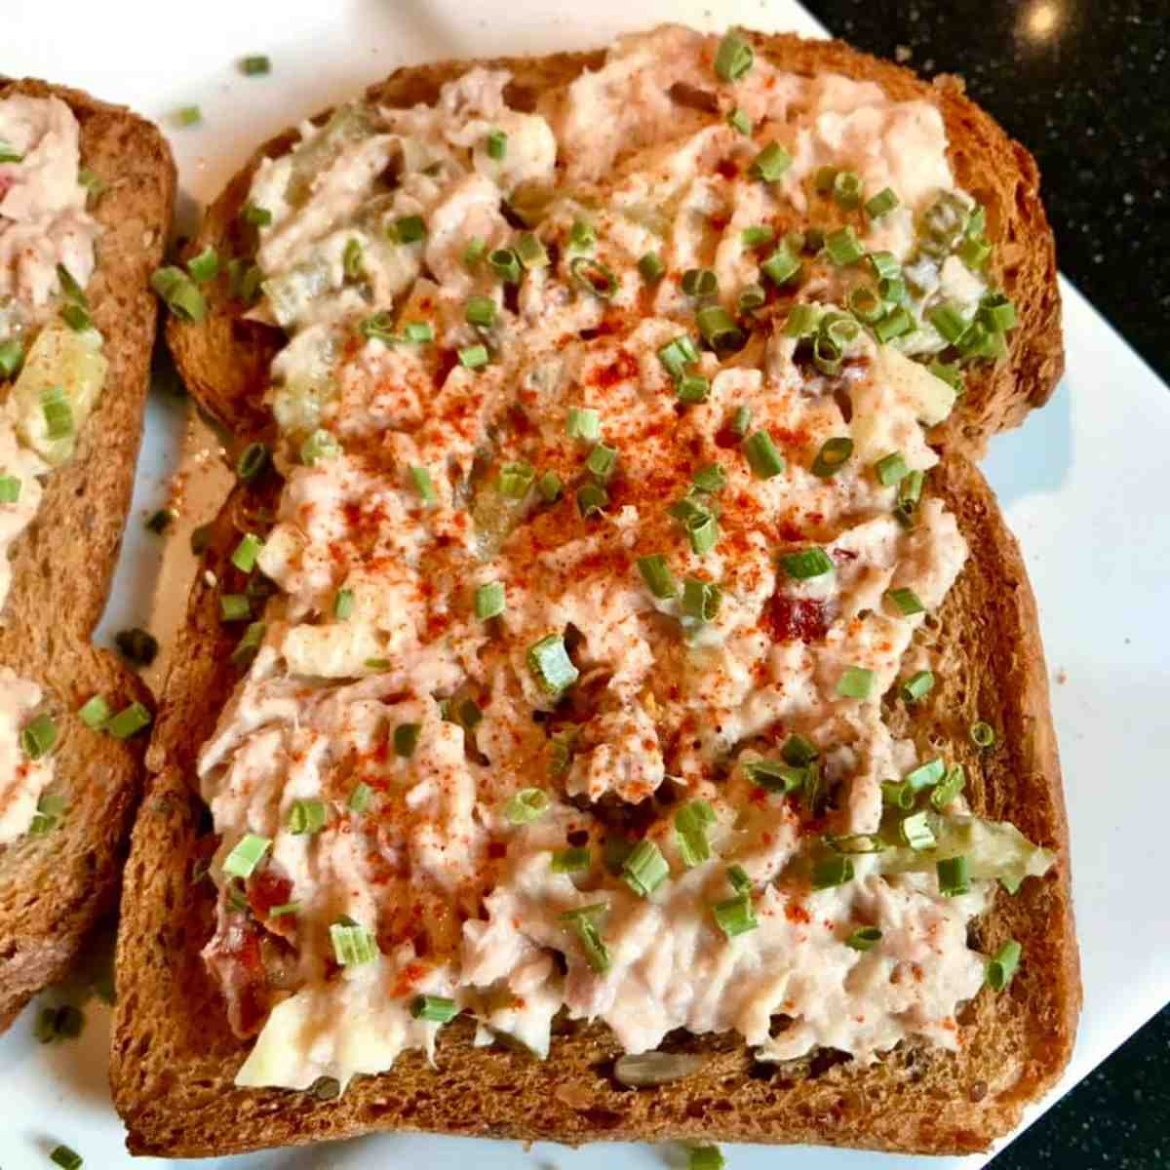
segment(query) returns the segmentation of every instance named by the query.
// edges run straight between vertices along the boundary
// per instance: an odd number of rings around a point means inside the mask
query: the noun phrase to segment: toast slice
[[[101,226],[96,268],[87,290],[93,321],[103,334],[109,367],[103,393],[80,435],[74,459],[48,475],[37,517],[12,548],[13,583],[0,630],[0,664],[40,683],[60,729],[52,791],[67,801],[60,823],[45,836],[26,835],[0,851],[0,1028],[6,1027],[32,995],[65,972],[97,919],[114,904],[125,842],[140,790],[144,742],[119,740],[89,729],[72,715],[94,693],[103,693],[113,710],[150,699],[144,685],[113,654],[91,647],[90,636],[102,614],[126,519],[140,439],[157,309],[147,279],[162,257],[173,205],[175,174],[169,148],[157,128],[123,108],[99,102],[84,93],[33,80],[0,81],[0,98],[15,93],[59,97],[72,108],[81,126],[81,159],[106,186],[90,210]]]
[[[1017,307],[1020,322],[1011,337],[1008,359],[970,371],[962,409],[933,433],[931,441],[979,458],[991,434],[1019,425],[1028,411],[1049,401],[1064,368],[1054,242],[1039,195],[1039,173],[1033,156],[969,99],[960,78],[942,75],[929,84],[907,69],[858,51],[840,41],[811,41],[789,34],[750,34],[757,53],[786,71],[808,75],[827,71],[878,83],[894,100],[925,99],[938,106],[946,125],[951,165],[958,183],[987,209],[987,238],[995,245],[990,275]],[[172,318],[167,323],[168,342],[186,386],[206,410],[240,437],[261,434],[271,421],[264,403],[270,363],[281,343],[281,332],[242,317],[243,305],[232,297],[226,273],[205,290],[209,302],[207,317],[197,325]],[[403,68],[367,90],[366,100],[393,108],[435,101],[441,86],[476,64],[509,70],[514,77],[508,95],[513,108],[530,108],[536,95],[566,86],[584,70],[598,68],[605,56],[598,51],[529,58],[505,58],[487,62],[453,61]],[[188,244],[186,259],[211,245],[222,255],[245,255],[251,250],[239,217],[260,159],[285,154],[297,137],[289,130],[262,145],[208,208],[199,231]]]
[[[118,995],[111,1078],[133,1153],[198,1156],[339,1138],[380,1130],[415,1130],[565,1142],[688,1139],[831,1144],[934,1153],[982,1150],[1018,1123],[1024,1106],[1051,1086],[1070,1055],[1081,996],[1068,873],[1067,830],[1035,606],[1017,547],[979,470],[952,454],[930,479],[956,516],[973,553],[939,615],[938,685],[905,735],[944,737],[962,748],[975,812],[1014,822],[1031,840],[1058,850],[1059,861],[1044,879],[1027,881],[1014,898],[998,892],[991,911],[975,926],[979,948],[992,952],[1010,936],[1022,942],[1028,960],[1004,993],[982,990],[961,1018],[961,1053],[906,1043],[868,1067],[825,1050],[790,1065],[759,1065],[737,1036],[672,1034],[664,1048],[702,1055],[702,1070],[682,1081],[650,1090],[623,1089],[613,1078],[613,1061],[622,1051],[606,1028],[564,1021],[554,1028],[552,1055],[543,1062],[520,1050],[472,1047],[474,1026],[465,1019],[443,1029],[433,1066],[421,1052],[406,1052],[388,1074],[355,1080],[340,1099],[321,1102],[310,1093],[236,1088],[232,1081],[249,1047],[230,1032],[221,995],[198,954],[214,929],[214,886],[194,878],[216,843],[194,779],[195,757],[239,675],[229,660],[235,637],[219,619],[218,589],[198,578],[147,762],[151,774],[126,871],[117,959]],[[272,498],[240,490],[230,499],[216,522],[204,565],[219,581],[242,531],[253,530]],[[965,728],[979,718],[1000,729],[1000,747],[981,755],[968,742]]]

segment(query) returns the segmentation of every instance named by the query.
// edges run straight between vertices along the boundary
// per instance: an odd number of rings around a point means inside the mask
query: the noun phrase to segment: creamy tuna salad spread
[[[80,166],[80,127],[69,105],[57,98],[17,94],[0,99],[0,396],[0,611],[12,586],[8,551],[37,515],[45,475],[71,458],[78,434],[102,389],[106,368],[101,336],[90,319],[85,290],[94,270],[98,225],[86,207],[92,186]],[[41,758],[42,738],[21,733],[41,699],[40,687],[0,671],[0,846],[14,840],[35,824],[38,797],[51,775],[51,758]]]
[[[544,1057],[555,1015],[606,1022],[626,1052],[652,1051],[674,1030],[739,1032],[761,1060],[788,1060],[823,1045],[868,1060],[910,1036],[956,1047],[958,1011],[994,969],[1001,985],[1017,956],[983,957],[966,942],[996,878],[1012,889],[1052,861],[1011,827],[971,816],[948,752],[892,735],[883,706],[920,703],[934,682],[924,630],[968,555],[953,515],[922,486],[937,459],[923,432],[951,412],[966,363],[1001,355],[1015,313],[989,283],[982,211],[954,182],[941,115],[926,101],[892,102],[875,84],[778,72],[743,41],[666,28],[617,42],[603,66],[532,102],[512,92],[508,73],[474,67],[411,110],[348,105],[257,171],[243,219],[257,228],[255,316],[280,324],[288,339],[271,367],[284,487],[271,533],[245,533],[233,559],[242,582],[262,574],[279,588],[259,613],[256,588],[221,597],[225,620],[248,621],[236,659],[251,662],[200,757],[199,775],[221,842],[210,870],[220,889],[217,929],[205,952],[240,1036],[257,1036],[238,1083],[298,1087],[387,1070],[405,1047],[433,1052],[437,1031],[461,1011],[478,1020],[480,1044],[507,1035]]]

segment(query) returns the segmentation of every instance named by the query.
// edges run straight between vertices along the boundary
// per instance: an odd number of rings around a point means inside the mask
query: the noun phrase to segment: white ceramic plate
[[[1165,604],[1170,573],[1170,524],[1164,471],[1170,435],[1170,394],[1081,297],[1065,284],[1068,374],[1054,401],[1018,431],[995,440],[986,469],[1022,542],[1040,607],[1071,820],[1075,895],[1084,966],[1085,1006],[1077,1052],[1061,1089],[1067,1090],[1170,998],[1170,940],[1162,884],[1161,827],[1170,822],[1170,621]],[[619,31],[675,18],[707,29],[729,23],[818,34],[809,14],[784,0],[723,3],[599,0],[554,5],[547,0],[332,0],[205,0],[183,8],[139,0],[105,4],[6,0],[2,70],[83,86],[104,99],[126,102],[164,125],[177,107],[198,102],[204,113],[201,128],[170,131],[180,171],[185,214],[212,196],[258,141],[406,63],[446,57],[546,51],[603,44]],[[131,1166],[106,1086],[107,1010],[91,1002],[85,1035],[74,1043],[44,1049],[31,1038],[32,1007],[0,1042],[0,1164],[7,1170],[45,1170],[52,1146],[65,1141],[100,1170]],[[215,439],[189,422],[187,404],[163,392],[151,401],[134,505],[104,631],[147,621],[165,641],[182,611],[192,566],[182,532],[165,543],[167,564],[160,566],[159,541],[142,532],[141,519],[163,499],[165,478],[183,460],[191,475],[188,526],[209,516],[227,479],[215,473]],[[471,1159],[485,1169],[645,1170],[682,1163],[677,1149],[598,1145],[580,1150],[461,1139],[386,1136],[296,1152],[284,1151],[197,1164],[234,1170],[354,1170],[359,1167],[416,1165],[453,1170]],[[809,1170],[882,1170],[895,1165],[974,1170],[987,1159],[907,1159],[855,1152],[744,1146],[728,1150],[733,1170],[793,1167]],[[275,71],[265,79],[241,78],[233,62],[250,51],[270,53]]]

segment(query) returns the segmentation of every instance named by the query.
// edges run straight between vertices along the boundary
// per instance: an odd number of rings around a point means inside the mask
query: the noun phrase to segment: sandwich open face
[[[1079,997],[1059,775],[1034,609],[1018,553],[968,453],[1050,395],[1061,363],[1052,249],[1029,158],[949,84],[932,87],[837,44],[661,28],[594,55],[411,69],[261,151],[211,208],[187,264],[165,277],[172,346],[187,384],[242,440],[242,484],[216,522],[167,689],[123,898],[113,1085],[134,1151],[202,1155],[393,1128],[581,1141],[599,1138],[810,1141],[941,1152],[983,1148],[1053,1081],[1070,1052]]]
[[[139,791],[148,712],[145,688],[114,656],[89,645],[105,602],[128,508],[141,428],[156,314],[148,278],[162,255],[173,202],[174,172],[168,148],[156,129],[136,116],[80,93],[34,81],[0,82],[0,520],[0,1026],[6,1026],[34,992],[63,974],[99,915],[114,903],[122,854]]]

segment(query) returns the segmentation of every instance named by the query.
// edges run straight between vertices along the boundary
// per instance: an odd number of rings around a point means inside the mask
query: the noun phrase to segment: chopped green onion
[[[524,498],[532,486],[535,479],[535,469],[526,461],[520,460],[505,463],[501,466],[498,483],[499,491],[506,497],[519,500]]]
[[[393,734],[393,742],[396,755],[401,758],[406,759],[412,758],[418,745],[421,735],[421,724],[412,722],[398,724],[395,728]]]
[[[795,766],[803,767],[808,765],[818,758],[819,752],[815,744],[800,734],[791,734],[781,747],[781,755],[785,762]]]
[[[656,598],[665,599],[676,596],[678,592],[677,583],[670,571],[665,558],[660,553],[638,558],[637,566],[647,586]]]
[[[489,265],[500,279],[509,284],[519,284],[521,277],[521,264],[517,253],[511,249],[501,248],[491,252],[488,258]]]
[[[723,1170],[727,1162],[718,1146],[700,1146],[689,1149],[687,1170]]]
[[[383,311],[379,311],[363,319],[359,324],[359,333],[368,339],[379,340],[386,344],[394,344],[398,339],[393,330],[393,322],[390,313]]]
[[[74,332],[83,333],[93,328],[92,319],[87,309],[80,304],[68,303],[61,307],[59,314],[61,318]]]
[[[107,700],[100,694],[95,694],[79,709],[77,713],[82,722],[92,730],[101,730],[109,720],[112,712]]]
[[[958,393],[962,393],[964,389],[964,380],[962,371],[957,363],[947,363],[934,358],[927,366],[928,370],[936,377],[943,381]]]
[[[848,666],[840,677],[836,687],[836,693],[839,697],[849,698],[863,701],[869,698],[876,677],[874,670],[853,666]]]
[[[684,580],[681,608],[684,616],[699,624],[704,624],[713,620],[718,614],[721,604],[722,593],[718,585],[694,577]]]
[[[0,378],[11,379],[16,375],[23,361],[23,349],[20,342],[13,337],[0,343]]]
[[[756,478],[769,479],[783,472],[786,466],[784,458],[775,445],[770,434],[765,430],[759,430],[741,442],[741,448]]]
[[[738,81],[751,70],[754,59],[754,51],[751,44],[734,31],[728,31],[720,42],[715,58],[714,67],[716,75],[725,82]]]
[[[665,265],[658,253],[652,251],[643,255],[638,262],[639,272],[648,283],[653,283],[659,281],[665,273],[666,269]]]
[[[676,380],[680,379],[685,373],[685,366],[698,360],[699,355],[692,338],[684,334],[676,337],[657,350],[659,359],[670,375]]]
[[[113,737],[120,739],[127,739],[150,725],[151,719],[150,713],[144,705],[138,702],[133,702],[108,721],[106,729]]]
[[[741,134],[745,136],[750,136],[753,131],[753,124],[748,114],[741,108],[736,107],[727,116],[727,123]]]
[[[0,503],[15,503],[20,500],[22,489],[22,482],[17,476],[1,475],[0,480]]]
[[[378,954],[377,943],[372,931],[349,920],[334,923],[330,927],[330,935],[336,962],[342,967],[358,965],[374,961]]]
[[[505,132],[496,129],[489,132],[486,142],[486,152],[489,158],[496,161],[501,161],[506,157],[508,137]]]
[[[717,520],[713,514],[708,513],[704,515],[695,515],[688,519],[685,524],[692,548],[696,556],[703,556],[713,548],[718,541],[719,531]]]
[[[238,667],[244,667],[253,659],[263,640],[266,630],[266,623],[258,621],[249,625],[240,641],[232,652],[231,661]]]
[[[707,836],[708,828],[716,823],[716,817],[709,803],[703,800],[695,800],[681,807],[675,814],[674,821],[680,854],[685,865],[690,869],[710,858],[710,847]]]
[[[199,105],[192,105],[178,108],[175,113],[175,119],[178,125],[185,127],[189,127],[199,124],[202,120],[202,113]]]
[[[866,201],[865,206],[866,215],[874,219],[879,218],[887,214],[898,206],[900,201],[892,188],[886,187]]]
[[[592,862],[590,849],[582,847],[570,847],[552,853],[550,865],[552,872],[565,874],[581,872],[590,869]]]
[[[295,835],[312,835],[322,830],[327,822],[327,809],[323,801],[316,799],[298,799],[293,801],[289,809],[288,824],[290,831]]]
[[[580,672],[569,657],[562,634],[552,632],[535,643],[526,651],[528,668],[542,689],[550,696],[558,697],[577,681]]]
[[[524,788],[513,794],[509,799],[505,807],[504,814],[509,823],[516,825],[533,823],[545,814],[551,803],[546,792],[536,788]]]
[[[63,1170],[79,1170],[83,1165],[83,1157],[65,1145],[58,1145],[50,1152],[50,1160]]]
[[[751,423],[752,415],[751,408],[745,405],[737,407],[730,425],[731,432],[741,439],[746,436]]]
[[[906,811],[913,809],[916,801],[916,794],[909,784],[896,781],[882,781],[881,786],[883,804]]]
[[[1013,303],[1003,293],[989,293],[982,298],[977,316],[990,331],[1000,333],[1014,329],[1018,323],[1018,315]]]
[[[460,1009],[455,1000],[447,997],[426,994],[422,994],[415,997],[411,1005],[410,1011],[413,1018],[435,1023],[444,1024],[448,1023],[459,1014]]]
[[[898,306],[892,310],[872,327],[879,342],[885,343],[914,330],[914,320],[904,307]]]
[[[852,881],[854,877],[854,864],[851,856],[838,854],[820,859],[814,863],[811,876],[812,888],[818,890],[837,887]]]
[[[617,279],[608,267],[592,257],[583,255],[574,257],[569,266],[572,277],[582,288],[603,300],[608,300],[616,293],[618,286]]]
[[[991,243],[985,239],[967,237],[960,245],[957,253],[960,259],[967,268],[976,272],[981,271],[986,265],[993,251]]]
[[[913,590],[907,587],[886,590],[885,597],[893,603],[903,616],[911,616],[925,612],[926,608]]]
[[[875,927],[862,927],[853,931],[846,940],[846,945],[852,949],[862,952],[872,949],[882,938],[882,931]]]
[[[849,309],[858,319],[867,324],[873,324],[880,320],[886,314],[886,306],[878,291],[868,284],[858,284],[850,290],[847,300]]]
[[[800,302],[793,305],[785,324],[784,331],[786,336],[801,339],[814,335],[819,327],[821,315],[821,310],[818,306],[808,303]]]
[[[607,903],[597,903],[561,913],[560,918],[561,922],[573,929],[577,936],[588,964],[596,973],[603,974],[610,968],[610,958],[608,950],[598,931],[597,919],[605,914],[609,908]]]
[[[434,504],[438,498],[434,481],[429,470],[422,466],[410,466],[409,472],[415,491],[424,503],[428,505]]]
[[[288,902],[279,904],[272,907],[268,910],[267,915],[270,918],[277,918],[299,914],[303,905],[299,902]]]
[[[933,673],[929,670],[918,670],[901,687],[902,698],[907,702],[916,702],[922,699],[933,688],[935,680]]]
[[[770,243],[775,237],[775,231],[769,224],[749,226],[741,231],[741,241],[747,247],[757,247]]]
[[[34,717],[22,730],[20,736],[21,749],[30,760],[38,760],[50,753],[58,738],[58,729],[54,720],[45,712]]]
[[[681,284],[683,292],[692,297],[706,297],[715,295],[718,290],[718,280],[714,271],[706,268],[693,268],[685,271],[682,277]]]
[[[600,415],[596,409],[588,408],[570,407],[566,419],[566,432],[569,437],[594,442],[598,440],[601,432]]]
[[[591,250],[596,245],[596,233],[590,224],[582,220],[576,220],[570,228],[569,242],[570,248],[578,252]]]
[[[258,556],[263,546],[263,542],[260,537],[252,533],[245,533],[238,544],[231,557],[231,563],[237,568],[246,573],[252,572],[256,565]]]
[[[220,601],[221,619],[225,622],[248,620],[251,616],[251,601],[245,594],[221,594]]]
[[[953,897],[967,893],[970,888],[969,866],[966,856],[960,855],[954,857],[938,859],[936,866],[940,894],[945,897]]]
[[[546,503],[554,503],[560,498],[563,492],[563,484],[559,476],[554,471],[549,471],[542,474],[537,481],[537,490]]]
[[[269,226],[273,221],[273,213],[267,209],[249,202],[245,204],[240,217],[246,224],[257,227]]]
[[[315,466],[319,462],[335,458],[341,454],[341,446],[337,439],[328,431],[323,429],[317,429],[308,436],[303,443],[300,450],[300,457],[303,464],[309,467]]]
[[[505,612],[506,606],[505,587],[503,583],[498,581],[493,581],[479,586],[476,590],[474,600],[474,608],[476,617],[480,620],[487,620],[499,616]]]
[[[158,268],[151,276],[150,282],[153,289],[164,302],[173,315],[184,321],[197,323],[202,321],[206,315],[206,300],[191,277],[180,268],[173,266]]]
[[[482,343],[460,348],[457,353],[460,364],[465,368],[472,370],[486,366],[490,360],[487,348]]]
[[[970,739],[975,746],[981,749],[988,749],[996,743],[996,732],[987,722],[977,721],[970,726],[969,733]]]
[[[908,472],[898,485],[897,502],[900,509],[910,512],[916,507],[920,499],[926,473],[920,470]]]
[[[622,877],[630,888],[637,894],[647,898],[669,875],[669,865],[656,844],[648,839],[643,839],[629,854],[625,860],[622,870]]]
[[[351,237],[346,243],[343,254],[343,271],[346,278],[350,280],[357,280],[362,276],[364,260],[364,251],[361,243],[357,238]]]
[[[373,796],[373,789],[367,784],[361,781],[352,791],[347,803],[348,810],[356,815],[360,815],[367,811]]]
[[[744,774],[754,783],[770,792],[787,794],[797,791],[803,787],[807,778],[807,768],[771,759],[762,758],[744,763]]]
[[[855,172],[847,170],[841,170],[836,173],[833,182],[833,195],[836,202],[842,209],[851,210],[859,206],[861,202],[863,191],[863,182],[860,176]]]
[[[865,255],[865,250],[860,243],[852,226],[846,226],[825,235],[824,247],[831,261],[838,266],[846,266],[854,264]]]
[[[929,822],[927,813],[923,811],[909,815],[901,820],[899,827],[899,832],[904,843],[915,851],[919,851],[936,848],[937,840]]]
[[[257,54],[243,57],[240,62],[240,70],[246,76],[256,76],[265,75],[271,72],[271,60],[267,55]]]
[[[718,462],[703,466],[695,474],[692,481],[695,489],[710,494],[721,492],[727,485],[727,472]]]
[[[962,765],[956,765],[947,772],[946,776],[932,791],[930,797],[931,804],[936,810],[940,811],[944,809],[956,799],[964,789],[966,782],[966,773]]]
[[[823,548],[815,546],[781,556],[780,561],[787,575],[796,580],[804,580],[818,577],[833,571],[834,565],[832,560]]]
[[[409,244],[421,241],[427,236],[427,229],[423,218],[419,215],[398,217],[393,223],[393,238],[402,244]]]
[[[13,163],[19,163],[23,161],[24,155],[4,139],[0,139],[0,164]]]
[[[252,442],[245,447],[237,462],[236,469],[238,478],[244,482],[250,482],[256,479],[269,465],[271,456],[270,450],[266,444],[258,442]]]
[[[987,962],[986,971],[986,982],[996,992],[1004,990],[1011,981],[1018,967],[1022,952],[1022,945],[1016,939],[1008,939]]]
[[[892,486],[898,483],[908,474],[910,470],[900,452],[893,452],[878,460],[874,466],[875,473],[880,483],[884,486]]]
[[[927,317],[943,339],[954,345],[967,330],[969,323],[965,317],[961,306],[956,302],[948,301],[940,304],[928,311]]]
[[[773,182],[779,180],[792,164],[792,156],[778,143],[772,142],[763,149],[752,162],[749,173],[753,177],[769,182]]]
[[[587,483],[578,488],[576,495],[578,509],[582,517],[586,518],[601,515],[609,504],[610,498],[608,493],[604,487],[596,483]]]
[[[759,924],[756,917],[753,903],[749,894],[738,894],[731,898],[712,905],[712,912],[718,926],[728,938],[756,929]]]
[[[353,590],[348,588],[341,588],[334,597],[333,614],[338,621],[347,621],[352,615],[354,609],[355,599]]]
[[[475,267],[488,251],[487,241],[480,237],[472,237],[465,248],[462,259],[464,266],[470,269]]]
[[[818,168],[814,176],[814,189],[821,194],[828,194],[832,191],[837,171],[835,167],[826,165]]]
[[[767,295],[762,286],[753,283],[743,287],[737,297],[737,309],[742,314],[748,314],[761,307],[766,303]]]
[[[710,391],[710,380],[704,376],[698,375],[683,375],[676,384],[676,394],[680,401],[691,404],[696,404],[706,401]]]
[[[854,447],[853,441],[847,437],[835,437],[827,440],[822,446],[815,459],[811,469],[813,474],[821,478],[829,478],[836,474],[852,455]]]
[[[754,886],[753,881],[741,865],[732,863],[727,870],[727,879],[737,895],[744,895],[750,894]]]
[[[225,858],[223,864],[223,871],[230,876],[246,879],[252,874],[273,844],[270,838],[251,833],[245,833]]]
[[[608,479],[614,469],[617,459],[617,452],[615,448],[598,443],[591,451],[586,461],[586,467],[589,472],[602,480]]]
[[[549,256],[541,240],[533,232],[526,232],[518,238],[515,251],[525,270],[532,270],[545,267],[549,264]]]
[[[42,390],[40,397],[43,416],[45,421],[47,436],[50,440],[57,440],[69,437],[74,433],[74,418],[72,408],[61,387],[52,387]]]
[[[799,276],[803,265],[798,257],[784,240],[761,265],[761,270],[776,286],[781,287],[789,283]]]

